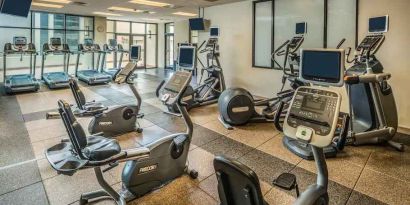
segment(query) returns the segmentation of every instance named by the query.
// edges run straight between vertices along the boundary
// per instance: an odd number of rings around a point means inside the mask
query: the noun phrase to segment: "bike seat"
[[[245,165],[235,160],[231,159],[221,156],[217,156],[214,160],[214,167],[216,174],[218,182],[218,191],[221,202],[221,205],[268,205],[268,203],[263,199],[263,195],[260,187],[259,180],[255,172],[251,169]]]

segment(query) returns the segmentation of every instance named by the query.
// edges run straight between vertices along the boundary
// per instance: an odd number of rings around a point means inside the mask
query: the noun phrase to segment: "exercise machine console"
[[[3,56],[3,75],[5,90],[7,94],[22,92],[34,91],[35,92],[39,90],[40,86],[39,82],[35,77],[36,58],[37,52],[35,46],[31,43],[27,43],[27,37],[13,37],[13,44],[9,43],[5,44]],[[7,69],[7,56],[14,55],[19,53],[20,57],[20,61],[23,61],[23,55],[30,55],[30,61],[29,74],[23,74],[7,75],[6,71]]]

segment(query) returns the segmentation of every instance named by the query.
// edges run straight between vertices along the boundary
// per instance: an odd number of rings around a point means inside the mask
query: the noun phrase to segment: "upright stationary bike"
[[[339,113],[341,101],[341,96],[339,93],[326,88],[302,86],[296,90],[290,105],[284,124],[284,133],[293,139],[308,143],[313,153],[317,170],[317,180],[315,184],[311,185],[300,195],[299,192],[296,176],[290,173],[282,173],[278,178],[273,181],[274,185],[283,189],[289,190],[296,189],[297,198],[294,204],[299,205],[329,205],[328,184],[328,173],[323,148],[331,144],[337,127]],[[218,182],[218,191],[221,205],[266,205],[268,204],[263,197],[258,178],[255,172],[245,165],[236,160],[221,156],[217,156],[214,160],[214,166],[216,175]],[[305,82],[330,86],[343,86],[344,51],[333,49],[312,49],[310,50],[303,50],[301,56],[301,75],[300,79]]]

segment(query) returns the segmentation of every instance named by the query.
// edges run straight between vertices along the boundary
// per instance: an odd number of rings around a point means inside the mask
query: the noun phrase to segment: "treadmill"
[[[101,53],[102,55],[101,49],[99,45],[94,43],[92,39],[85,39],[85,40],[84,44],[79,44],[78,47],[78,52],[76,66],[76,77],[80,80],[90,85],[103,84],[109,83],[112,79],[111,75],[109,75],[105,73],[103,73],[98,70],[101,59]],[[91,63],[92,67],[91,69],[79,70],[79,63],[81,54],[88,54],[86,53],[91,54],[92,59]],[[95,67],[95,56],[96,52],[98,54],[97,61],[97,62]]]
[[[105,62],[106,62],[106,58],[107,54],[112,53],[113,55],[113,68],[106,68],[104,69],[105,64],[103,63],[101,65],[101,72],[105,73],[111,76],[112,78],[113,79],[122,67],[122,61],[124,53],[128,53],[129,52],[125,51],[122,45],[117,43],[118,42],[114,39],[109,39],[109,44],[104,44],[103,49],[103,62]],[[119,62],[117,59],[117,53],[121,53],[120,54]]]
[[[50,44],[46,42],[43,46],[43,52],[41,70],[41,76],[45,83],[50,89],[67,88],[69,87],[69,81],[70,77],[67,72],[68,72],[68,69],[70,57],[71,53],[68,45],[66,44],[62,44],[61,38],[50,38]],[[64,58],[63,62],[64,70],[61,72],[49,72],[45,73],[44,71],[45,63],[47,55],[51,55],[49,54],[56,55],[62,55]]]
[[[13,37],[13,44],[9,43],[5,44],[3,56],[3,75],[5,90],[6,94],[10,94],[22,92],[31,92],[29,91],[35,92],[39,90],[40,86],[39,82],[35,77],[36,56],[37,54],[35,46],[31,43],[27,44],[27,37]],[[20,61],[22,61],[24,55],[30,55],[30,74],[22,74],[8,75],[6,74],[7,64],[7,55],[14,55],[19,53],[20,57]]]

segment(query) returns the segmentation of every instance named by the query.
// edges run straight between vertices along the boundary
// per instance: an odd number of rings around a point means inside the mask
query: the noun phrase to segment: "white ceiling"
[[[129,3],[130,0],[70,0],[74,2],[82,2],[87,4],[82,6],[72,3],[66,5],[60,9],[47,8],[43,7],[32,6],[32,10],[47,11],[53,12],[75,14],[93,16],[93,12],[106,12],[120,14],[120,17],[115,16],[107,16],[108,18],[113,19],[136,21],[159,22],[165,22],[176,21],[192,17],[185,17],[171,14],[175,12],[181,12],[198,13],[198,7],[205,7],[241,1],[244,0],[172,0],[152,0],[155,1],[173,4],[175,8],[169,8],[146,6],[137,4]],[[110,11],[106,8],[113,7],[111,6],[128,8],[156,12],[153,14],[138,13],[118,11]],[[34,2],[48,3],[50,2],[43,2],[40,0],[34,0]]]

